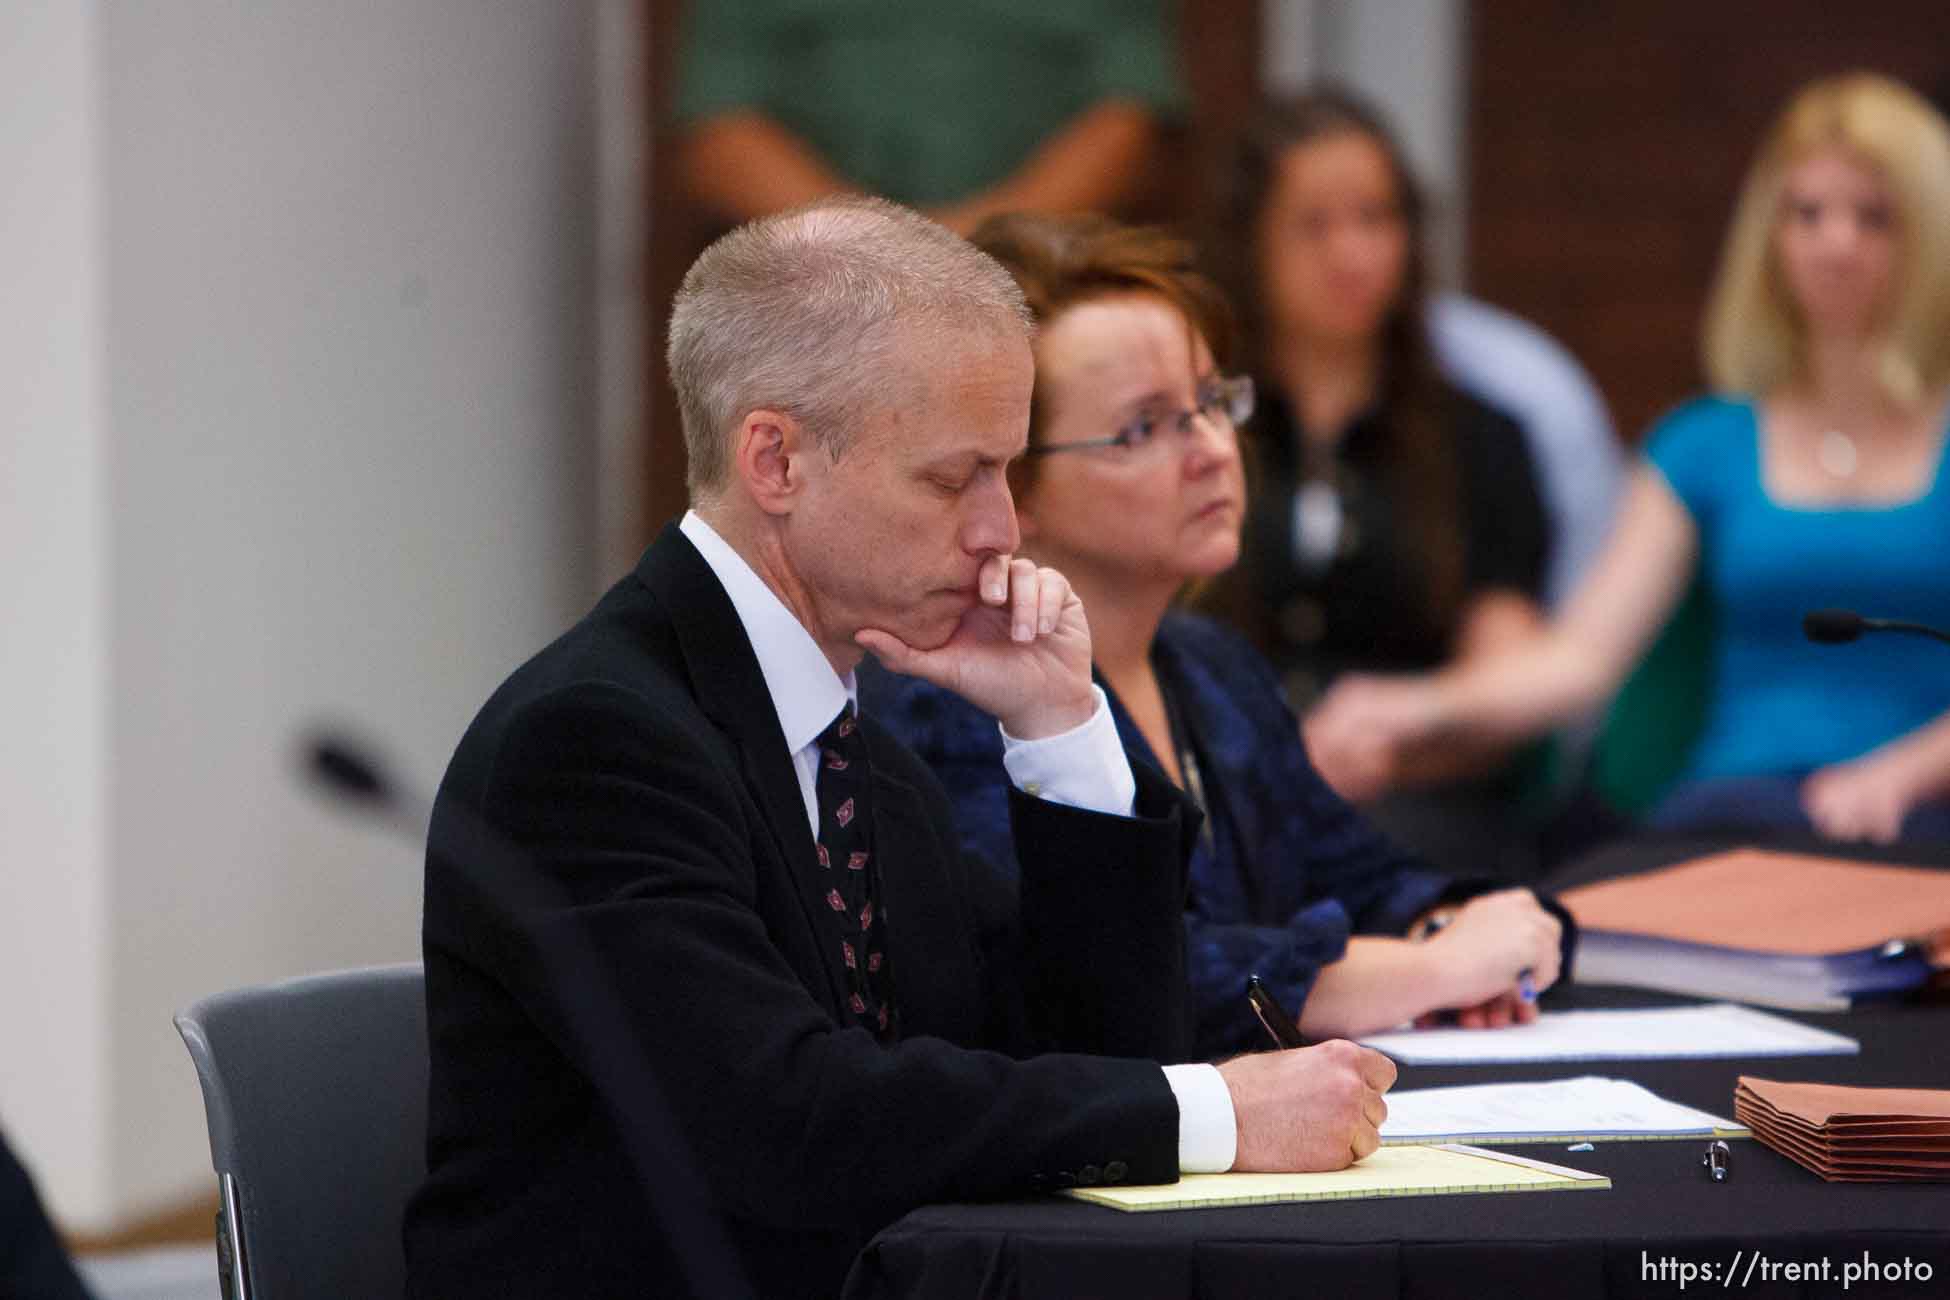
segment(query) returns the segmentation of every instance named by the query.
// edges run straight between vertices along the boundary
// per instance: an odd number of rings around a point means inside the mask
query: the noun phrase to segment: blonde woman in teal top
[[[1601,703],[1616,690],[1699,574],[1714,608],[1717,641],[1704,731],[1681,781],[1653,818],[1664,827],[1808,827],[1835,839],[1950,838],[1950,653],[1932,643],[1881,636],[1842,648],[1808,645],[1799,628],[1803,612],[1835,605],[1918,622],[1950,623],[1950,491],[1943,468],[1950,401],[1950,126],[1916,94],[1888,78],[1859,74],[1816,82],[1797,95],[1777,122],[1744,186],[1707,314],[1703,361],[1719,395],[1683,407],[1654,431],[1606,550],[1563,612],[1529,644],[1497,659],[1417,677],[1345,680],[1322,706],[1321,740],[1385,774],[1425,746],[1534,735]]]

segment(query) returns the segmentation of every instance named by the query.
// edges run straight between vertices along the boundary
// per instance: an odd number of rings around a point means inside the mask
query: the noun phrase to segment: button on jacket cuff
[[[1230,1171],[1235,1161],[1237,1138],[1235,1114],[1228,1087],[1216,1067],[1208,1064],[1181,1064],[1161,1067],[1177,1100],[1180,1114],[1179,1163],[1180,1173],[1218,1173]]]
[[[1031,796],[1083,810],[1128,817],[1133,814],[1136,784],[1103,690],[1093,685],[1096,707],[1091,719],[1064,733],[1033,740],[1020,740],[1002,731],[1005,770],[1014,785]]]

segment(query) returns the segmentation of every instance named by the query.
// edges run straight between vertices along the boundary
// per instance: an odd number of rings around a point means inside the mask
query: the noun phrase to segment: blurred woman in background
[[[1207,606],[1240,627],[1276,665],[1290,705],[1304,716],[1343,672],[1416,672],[1487,658],[1535,634],[1549,531],[1526,441],[1514,421],[1443,380],[1425,326],[1424,206],[1395,141],[1370,108],[1339,92],[1318,92],[1267,106],[1239,144],[1223,230],[1212,243],[1225,285],[1240,304],[1265,400],[1251,432],[1258,470],[1240,571],[1212,591]],[[1501,743],[1392,751],[1349,745],[1308,723],[1308,750],[1324,777],[1401,841],[1447,866],[1469,863],[1523,875],[1530,867]]]
[[[1595,705],[1615,690],[1699,573],[1715,615],[1715,645],[1706,722],[1683,777],[1652,816],[1660,827],[1809,827],[1834,839],[1950,838],[1950,653],[1929,642],[1882,635],[1841,650],[1806,644],[1800,628],[1804,611],[1837,605],[1919,622],[1950,623],[1950,481],[1943,471],[1950,378],[1950,128],[1919,96],[1885,77],[1859,74],[1816,82],[1797,95],[1773,128],[1743,188],[1706,318],[1703,362],[1717,394],[1682,407],[1654,430],[1608,548],[1559,620],[1521,651],[1416,679],[1348,681],[1321,709],[1321,731],[1381,769],[1448,742],[1509,743]]]
[[[1522,972],[1547,985],[1561,966],[1562,925],[1530,892],[1455,881],[1391,845],[1314,773],[1270,667],[1242,639],[1209,620],[1172,608],[1187,584],[1224,572],[1236,561],[1246,493],[1236,428],[1252,411],[1252,383],[1221,368],[1230,344],[1229,314],[1213,286],[1191,270],[1190,247],[1154,231],[1121,227],[1103,218],[1013,216],[985,222],[973,239],[1016,277],[1039,324],[1029,452],[1009,467],[1025,553],[1064,572],[1088,610],[1096,670],[1128,754],[1166,772],[1206,813],[1190,862],[1188,965],[1202,1054],[1215,1056],[1266,1043],[1244,997],[1247,975],[1256,972],[1311,1036],[1353,1036],[1447,1009],[1468,1025],[1498,1025],[1535,1015],[1518,993]],[[998,724],[946,690],[863,667],[861,704],[933,765],[951,795],[963,840],[997,863],[1015,861]],[[1455,919],[1421,944],[1400,936],[1450,911]]]

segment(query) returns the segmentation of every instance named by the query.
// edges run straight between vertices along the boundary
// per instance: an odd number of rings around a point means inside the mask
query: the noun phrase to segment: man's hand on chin
[[[1060,572],[1020,558],[997,554],[984,563],[978,575],[978,598],[946,642],[934,649],[916,649],[886,630],[866,628],[856,634],[856,642],[892,672],[913,676],[948,689],[998,719],[1009,736],[1032,741],[1068,731],[1089,720],[1095,711],[1089,631],[1082,604]]]

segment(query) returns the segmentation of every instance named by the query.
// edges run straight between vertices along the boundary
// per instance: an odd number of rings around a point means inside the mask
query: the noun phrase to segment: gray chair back
[[[199,1074],[220,1194],[218,1241],[225,1300],[344,1300],[348,1297],[392,1300],[405,1292],[401,1225],[406,1200],[424,1177],[428,1060],[424,968],[415,963],[314,975],[225,992],[199,1001],[174,1018]]]

